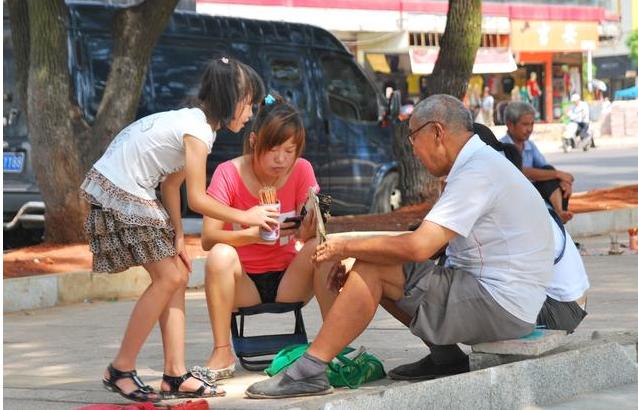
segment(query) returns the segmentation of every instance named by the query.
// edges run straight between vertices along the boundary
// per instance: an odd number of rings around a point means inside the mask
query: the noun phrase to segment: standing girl
[[[277,224],[275,208],[254,207],[243,212],[226,206],[206,195],[206,157],[210,153],[217,131],[223,127],[237,133],[250,118],[252,102],[260,100],[263,94],[263,84],[253,69],[239,62],[223,57],[210,62],[204,73],[196,102],[196,107],[158,113],[138,120],[121,131],[89,172],[81,188],[81,195],[90,202],[91,207],[85,226],[93,255],[93,271],[115,273],[140,264],[149,272],[151,282],[134,307],[118,353],[104,373],[103,383],[106,388],[131,400],[157,402],[163,398],[208,397],[216,394],[215,387],[195,378],[185,370],[184,355],[185,321],[185,290],[191,266],[185,247],[180,211],[180,185],[186,180],[189,207],[200,214],[232,222],[258,226],[270,231]],[[141,382],[135,371],[137,356],[145,340],[159,319],[164,349],[164,374],[159,393]],[[161,201],[156,198],[155,189],[160,183]]]
[[[307,302],[313,295],[313,282],[327,273],[322,265],[319,269],[321,275],[317,275],[317,268],[310,259],[315,247],[315,214],[311,211],[306,216],[297,230],[294,222],[282,222],[279,239],[266,243],[260,235],[259,228],[227,224],[217,218],[205,217],[202,234],[202,247],[210,250],[206,264],[205,290],[214,340],[214,348],[205,367],[196,366],[192,371],[204,376],[209,382],[234,375],[235,361],[230,345],[230,327],[231,313],[234,308],[273,302]],[[300,157],[305,141],[305,133],[301,117],[295,109],[279,97],[268,95],[262,104],[254,122],[252,131],[245,141],[244,155],[220,164],[215,171],[208,189],[208,194],[223,203],[237,209],[249,209],[260,203],[260,193],[266,186],[271,194],[275,191],[281,210],[280,220],[298,215],[307,199],[309,188],[319,189],[312,167],[308,161]],[[319,287],[317,297],[335,298],[323,285]],[[305,243],[300,251],[295,246],[297,239]]]

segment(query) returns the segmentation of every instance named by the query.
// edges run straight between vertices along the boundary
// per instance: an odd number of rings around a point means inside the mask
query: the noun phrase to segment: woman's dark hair
[[[502,143],[499,141],[489,127],[488,127],[483,124],[474,122],[473,125],[473,129],[474,131],[484,143],[490,146],[497,151],[503,151]]]
[[[474,131],[482,141],[497,151],[502,152],[505,157],[520,170],[522,170],[522,156],[515,144],[503,143],[499,142],[496,137],[489,127],[479,123],[473,123]]]
[[[259,157],[269,150],[284,143],[291,137],[296,146],[296,157],[300,156],[305,144],[305,130],[302,118],[297,110],[280,96],[271,92],[265,99],[261,101],[258,111],[253,122],[252,129],[256,136],[252,145],[248,135],[244,140],[244,154],[253,154],[255,159]]]
[[[254,103],[263,99],[264,87],[262,80],[253,68],[234,59],[226,57],[218,57],[211,60],[203,74],[198,94],[199,103],[209,122],[220,127],[226,127],[233,118],[237,105],[244,101],[249,100]]]
[[[502,143],[503,153],[508,160],[518,168],[518,169],[522,171],[522,156],[520,152],[517,147],[513,144],[507,143]]]

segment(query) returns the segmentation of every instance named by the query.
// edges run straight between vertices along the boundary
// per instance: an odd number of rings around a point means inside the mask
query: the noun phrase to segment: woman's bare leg
[[[140,350],[162,313],[177,290],[186,286],[188,276],[176,266],[174,257],[168,257],[156,262],[145,264],[144,268],[149,272],[152,282],[138,300],[132,312],[119,350],[112,364],[117,370],[128,371],[136,368],[136,360]],[[123,379],[115,383],[126,393],[130,393],[138,388],[131,379]],[[105,371],[105,379],[109,378],[108,371]]]
[[[205,288],[209,315],[214,341],[214,348],[207,362],[206,366],[211,369],[222,369],[234,363],[234,358],[230,344],[230,327],[231,313],[235,307],[258,305],[261,300],[254,283],[243,271],[236,251],[232,246],[224,244],[217,244],[210,251],[207,259],[206,266]]]

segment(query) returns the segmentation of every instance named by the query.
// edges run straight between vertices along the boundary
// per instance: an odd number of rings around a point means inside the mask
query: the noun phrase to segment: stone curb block
[[[568,337],[565,331],[557,330],[538,330],[542,335],[542,337],[532,338],[526,338],[506,340],[495,342],[488,342],[476,344],[472,346],[472,352],[477,353],[485,353],[507,355],[516,355],[532,357],[537,357],[544,353],[553,349],[566,342]]]
[[[522,408],[526,406],[541,406],[568,400],[577,395],[638,382],[638,365],[629,358],[622,347],[615,342],[562,353],[541,358],[523,361],[435,380],[391,387],[380,392],[359,394],[337,400],[321,399],[297,404],[286,408],[313,409],[362,409],[369,410],[394,408],[419,410],[427,408],[446,409],[507,409]]]
[[[101,299],[126,298],[139,296],[146,288],[150,282],[150,278],[144,269],[140,267],[135,267],[118,274],[108,274],[88,272],[76,272],[34,276],[20,278],[4,279],[3,284],[3,304],[4,312],[12,312],[22,310],[52,307],[60,304],[75,303],[93,299]],[[193,259],[193,269],[189,281],[188,287],[198,287],[204,284],[204,270],[205,258]]]
[[[628,228],[638,226],[638,207],[630,207],[609,211],[600,211],[575,214],[572,220],[565,225],[566,229],[572,237],[584,237],[598,235],[602,235],[616,231],[626,231]]]

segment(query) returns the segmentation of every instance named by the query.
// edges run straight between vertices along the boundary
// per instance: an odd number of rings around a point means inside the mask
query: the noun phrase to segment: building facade
[[[528,101],[536,106],[541,120],[551,121],[560,118],[563,106],[573,93],[586,91],[593,74],[587,77],[588,63],[602,42],[616,41],[622,34],[619,15],[621,9],[618,0],[555,0],[515,2],[493,0],[482,4],[482,37],[468,89],[467,104],[474,109],[484,88],[488,87],[496,102],[496,121],[501,120],[499,108],[512,99]],[[374,73],[381,87],[388,86],[401,89],[406,102],[417,102],[427,90],[427,78],[436,62],[440,40],[445,28],[448,1],[430,0],[197,0],[197,12],[249,18],[297,22],[319,26],[332,32],[355,54],[360,64]]]
[[[638,31],[638,1],[634,0],[617,0],[621,18],[620,21],[620,34],[617,36],[608,36],[600,40],[598,49],[594,51],[594,56],[593,60],[596,71],[595,77],[603,82],[609,87],[608,94],[613,96],[615,91],[635,85],[637,76],[638,67],[629,58],[629,51],[626,44],[627,39],[632,31]]]

